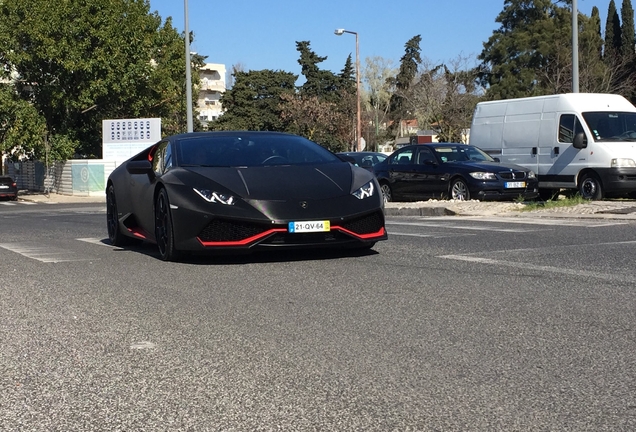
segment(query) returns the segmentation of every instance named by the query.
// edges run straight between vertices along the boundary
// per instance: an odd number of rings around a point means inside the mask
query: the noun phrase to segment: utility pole
[[[579,93],[579,67],[578,44],[578,13],[577,0],[572,0],[572,93]]]
[[[190,36],[188,18],[188,0],[184,0],[185,18],[185,46],[186,88],[187,122],[187,133],[193,132],[193,123],[192,100],[191,70],[190,47]]]

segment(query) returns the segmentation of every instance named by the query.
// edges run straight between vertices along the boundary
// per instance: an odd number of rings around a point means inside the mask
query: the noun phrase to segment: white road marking
[[[622,220],[593,219],[571,218],[550,218],[544,217],[538,218],[518,216],[488,217],[490,216],[441,216],[439,217],[427,217],[424,219],[416,219],[422,223],[441,222],[447,222],[458,223],[471,221],[478,222],[489,222],[532,225],[553,226],[573,226],[598,227],[618,225],[624,225],[630,223]],[[387,221],[387,224],[392,223],[406,223],[408,222]]]
[[[502,228],[483,226],[466,226],[454,224],[442,223],[414,222],[401,222],[387,221],[385,225],[411,226],[420,227],[427,227],[451,229],[481,231],[491,231],[502,232],[517,233],[532,232],[537,231],[537,229],[527,228]]]
[[[79,261],[93,261],[97,258],[88,258],[84,256],[80,256],[74,252],[60,248],[48,246],[35,246],[17,243],[6,243],[0,244],[0,248],[2,248],[21,255],[27,258],[34,259],[41,262],[48,263],[72,262]]]
[[[120,248],[112,245],[108,239],[92,238],[77,238],[76,240],[93,244],[109,247],[109,248],[122,249]]]
[[[636,277],[623,274],[613,274],[551,266],[530,264],[526,262],[516,262],[499,260],[468,255],[442,255],[437,258],[471,262],[482,264],[502,266],[517,268],[523,270],[532,270],[556,274],[561,274],[580,277],[587,277],[611,281],[632,283],[636,283]],[[614,245],[619,244],[634,244],[636,241],[626,241],[622,242],[614,242],[602,243],[588,246]],[[512,252],[520,252],[522,251],[526,253],[533,249],[521,249],[510,251],[492,251],[487,253],[492,254],[505,252],[509,254]],[[585,245],[572,245],[567,247],[585,247]]]
[[[388,235],[406,236],[417,237],[440,238],[457,237],[468,236],[473,236],[477,235],[472,233],[460,234],[425,234],[407,233],[388,231]]]

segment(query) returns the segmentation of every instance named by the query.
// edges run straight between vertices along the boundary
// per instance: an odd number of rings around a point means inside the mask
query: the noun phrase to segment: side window
[[[391,160],[391,164],[396,164],[400,165],[409,164],[413,163],[413,155],[414,151],[412,149],[408,149],[408,150],[401,151],[400,153],[396,154],[392,161]]]
[[[169,150],[169,142],[161,142],[157,147],[155,151],[153,156],[152,163],[153,170],[157,176],[163,174],[166,168],[167,162],[172,163],[172,156]]]
[[[427,160],[435,162],[435,158],[432,152],[429,148],[423,147],[419,149],[417,160],[417,164],[422,165],[424,165]]]
[[[573,114],[562,114],[559,121],[558,141],[561,143],[573,143],[575,135],[580,132],[583,132],[583,128],[581,123],[577,117]]]

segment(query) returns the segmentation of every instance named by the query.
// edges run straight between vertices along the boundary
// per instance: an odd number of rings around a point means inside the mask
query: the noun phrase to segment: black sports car
[[[316,143],[295,135],[271,132],[232,131],[191,133],[168,137],[126,161],[111,173],[106,185],[108,235],[112,244],[120,246],[135,238],[157,243],[162,260],[175,260],[185,251],[223,251],[252,250],[279,247],[348,247],[371,248],[377,241],[386,239],[382,194],[374,175],[366,170],[349,164]]]
[[[479,200],[532,199],[538,197],[538,183],[534,172],[518,165],[500,163],[475,146],[455,143],[432,143],[406,146],[396,151],[384,161],[374,166],[374,171],[380,184],[386,201],[409,201],[436,198],[449,198],[458,200],[481,199]]]
[[[387,155],[382,153],[376,152],[372,152],[363,151],[359,152],[344,152],[336,153],[337,155],[346,160],[368,170],[372,172],[375,165],[383,161],[387,158]]]

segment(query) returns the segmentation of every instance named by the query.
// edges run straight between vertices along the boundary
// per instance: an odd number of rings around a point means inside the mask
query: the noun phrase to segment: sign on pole
[[[140,118],[138,119],[124,119],[102,120],[103,160],[122,162],[128,159],[153,144],[161,140],[161,118]]]

